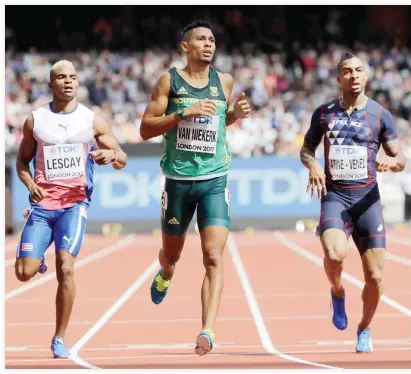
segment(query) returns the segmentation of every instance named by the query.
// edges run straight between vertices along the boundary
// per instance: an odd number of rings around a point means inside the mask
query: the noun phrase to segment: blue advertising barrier
[[[304,168],[298,158],[286,158],[262,157],[250,159],[233,159],[229,176],[229,184],[231,199],[231,210],[232,218],[311,217],[319,214],[319,203],[318,199],[311,200],[310,194],[305,193],[308,177],[308,170]],[[130,157],[126,168],[120,171],[116,171],[109,166],[95,166],[94,177],[94,188],[91,207],[88,212],[89,221],[126,221],[150,219],[157,219],[160,215],[160,201],[164,178],[159,169],[159,158]],[[28,193],[13,169],[13,220],[17,223],[23,221],[22,212],[28,205]]]

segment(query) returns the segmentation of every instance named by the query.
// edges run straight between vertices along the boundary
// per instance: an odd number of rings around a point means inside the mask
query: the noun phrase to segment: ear
[[[50,81],[48,83],[48,87],[51,88],[52,88],[52,85]]]
[[[337,81],[340,86],[341,84],[341,79],[339,75],[337,75],[336,80]]]
[[[185,53],[186,52],[188,51],[188,45],[187,41],[183,40],[181,43],[181,47]]]

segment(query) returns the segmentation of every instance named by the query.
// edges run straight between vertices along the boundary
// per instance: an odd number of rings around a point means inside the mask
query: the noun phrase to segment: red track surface
[[[397,230],[389,233],[389,248],[386,262],[384,295],[393,306],[381,301],[372,329],[374,350],[372,354],[355,354],[356,327],[361,315],[361,288],[345,280],[349,326],[344,332],[334,329],[329,317],[329,289],[323,269],[319,264],[322,254],[318,240],[310,233],[285,232],[278,234],[271,232],[233,233],[225,254],[225,285],[216,330],[216,346],[211,354],[199,358],[193,351],[195,339],[201,328],[201,312],[200,291],[203,273],[198,234],[190,233],[168,295],[161,305],[154,305],[150,299],[149,287],[157,267],[156,261],[160,240],[159,236],[139,235],[128,238],[129,242],[124,242],[125,237],[113,238],[87,235],[79,257],[76,272],[77,295],[66,339],[67,346],[79,348],[77,359],[53,360],[49,347],[54,330],[54,301],[56,289],[53,261],[53,248],[49,249],[49,271],[44,275],[37,275],[30,283],[22,284],[15,280],[13,262],[16,238],[6,238],[6,368],[20,369],[25,368],[68,368],[95,367],[113,369],[145,369],[262,368],[317,368],[316,364],[342,368],[411,368],[411,231]],[[363,279],[358,253],[351,249],[344,270],[358,281]],[[30,285],[34,286],[19,294],[9,294],[14,290]],[[48,276],[49,280],[39,284],[38,280]],[[100,251],[100,258],[90,257]],[[146,271],[151,265],[151,272]]]

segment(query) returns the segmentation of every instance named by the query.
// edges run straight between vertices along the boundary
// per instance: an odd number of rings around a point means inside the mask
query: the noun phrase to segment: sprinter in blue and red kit
[[[323,105],[316,109],[312,116],[310,127],[305,136],[305,140],[300,155],[302,163],[309,169],[309,181],[307,190],[321,198],[321,212],[318,230],[324,252],[324,268],[331,287],[332,323],[340,330],[346,330],[348,323],[345,308],[345,291],[341,281],[344,260],[348,253],[348,237],[352,236],[361,256],[364,274],[365,284],[362,295],[363,305],[363,316],[358,325],[356,352],[372,352],[370,326],[382,293],[382,281],[386,244],[386,233],[376,176],[378,172],[390,171],[401,172],[406,165],[397,136],[395,123],[391,113],[376,102],[365,95],[367,79],[364,63],[352,53],[345,53],[337,68],[337,79],[342,91],[342,96]],[[315,152],[324,137],[325,169],[315,158]],[[386,154],[379,152],[381,145]]]

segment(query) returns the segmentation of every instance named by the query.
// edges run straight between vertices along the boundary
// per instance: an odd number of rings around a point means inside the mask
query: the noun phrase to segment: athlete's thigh
[[[53,219],[54,211],[47,211],[39,206],[35,206],[31,208],[23,228],[19,244],[18,244],[16,257],[23,259],[27,258],[30,259],[40,259],[52,242],[53,238],[52,234],[53,232]]]
[[[335,229],[343,232],[346,237],[350,236],[349,235],[352,222],[350,215],[347,208],[347,203],[340,193],[337,193],[331,190],[322,198],[321,203],[321,211],[319,227],[319,231],[321,236],[328,230]]]
[[[381,202],[378,195],[374,193],[369,193],[364,196],[352,209],[353,224],[354,228],[353,238],[361,255],[369,249],[376,248],[386,248],[386,231],[383,216]]]
[[[211,226],[207,226],[203,228],[200,232],[202,251],[204,255],[216,253],[222,254],[226,246],[227,241],[229,233],[229,229],[225,226],[221,225],[215,225]]]
[[[230,195],[227,180],[227,176],[221,176],[223,177],[214,178],[206,181],[202,181],[201,186],[201,195],[203,196],[199,199],[197,207],[197,220],[200,233],[204,228],[212,226],[218,226],[225,227],[228,231],[230,227]]]
[[[82,203],[77,203],[71,207],[63,209],[55,223],[54,232],[55,247],[56,251],[63,249],[69,253],[76,257],[80,251],[86,227],[87,219],[87,206]]]
[[[161,220],[162,232],[167,236],[184,236],[188,228],[194,214],[196,207],[196,203],[192,201],[189,201],[188,196],[189,192],[193,185],[193,181],[186,181],[174,180],[166,178],[164,188],[161,199]]]

